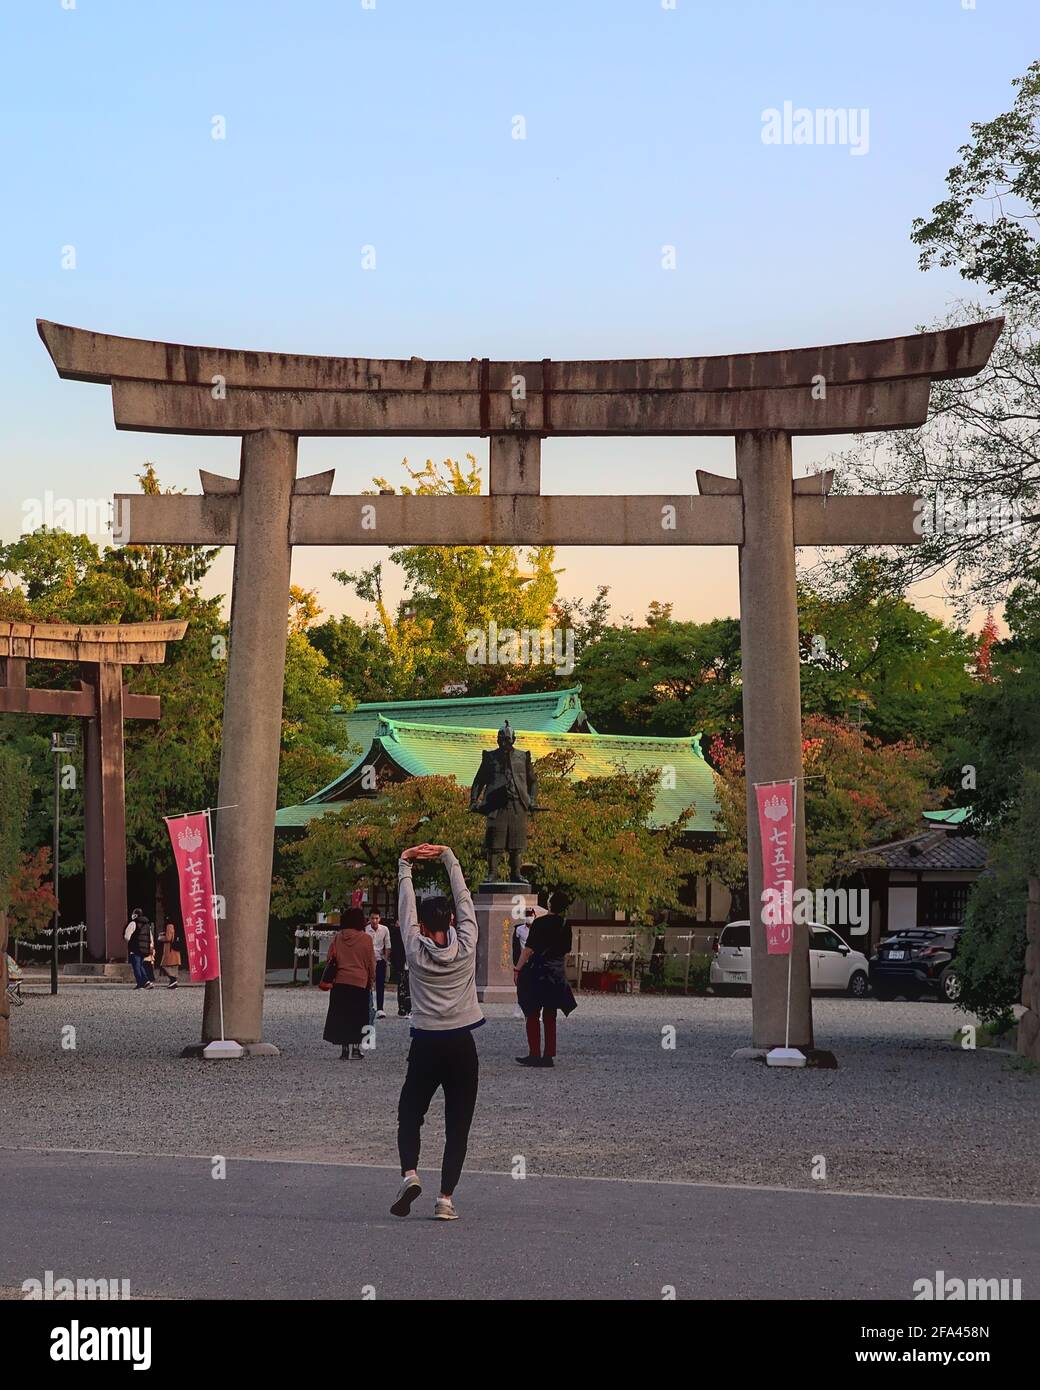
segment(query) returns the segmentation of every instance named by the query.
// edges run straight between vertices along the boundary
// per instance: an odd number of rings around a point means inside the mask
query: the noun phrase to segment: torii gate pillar
[[[124,934],[128,918],[126,864],[124,718],[122,668],[112,663],[85,663],[81,668],[83,683],[93,691],[97,716],[84,722],[84,782],[85,886],[90,954],[109,961],[126,960]]]
[[[783,431],[749,431],[736,434],[736,466],[744,503],[744,538],[739,550],[743,720],[747,803],[749,908],[752,922],[757,924],[763,884],[755,783],[802,777],[802,763],[799,654],[791,436]],[[786,1024],[787,955],[768,954],[764,932],[751,930],[754,1047],[784,1045]],[[790,1012],[790,1045],[799,1048],[813,1046],[807,925],[794,927]],[[806,886],[803,783],[798,786],[794,889]]]
[[[298,449],[295,435],[272,429],[243,435],[238,496],[239,512],[224,709],[216,834],[219,875],[215,890],[225,901],[226,918],[221,935],[225,1035],[243,1044],[260,1043],[268,932],[270,884],[273,854],[291,565],[290,518]],[[220,1038],[219,1002],[216,982],[207,983],[203,1032],[206,1039]]]

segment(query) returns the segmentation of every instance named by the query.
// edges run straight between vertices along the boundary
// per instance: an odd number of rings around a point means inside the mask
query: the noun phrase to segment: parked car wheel
[[[948,1003],[955,1003],[959,1000],[961,993],[961,983],[958,975],[953,967],[947,967],[939,977],[939,994],[941,999]]]
[[[857,969],[851,976],[847,989],[848,994],[854,998],[865,998],[869,991],[869,981],[866,972]]]

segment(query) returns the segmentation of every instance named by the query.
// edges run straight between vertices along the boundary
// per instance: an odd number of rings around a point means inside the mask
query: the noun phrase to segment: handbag
[[[324,991],[330,991],[333,987],[338,967],[334,954],[328,959],[319,982],[319,988]]]

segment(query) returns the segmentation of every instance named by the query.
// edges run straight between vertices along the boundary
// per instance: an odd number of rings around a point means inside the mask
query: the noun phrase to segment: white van
[[[864,998],[869,991],[869,965],[865,955],[852,949],[832,929],[810,923],[809,959],[811,989],[821,991],[840,991],[856,998]],[[718,993],[731,988],[749,988],[751,983],[750,920],[729,923],[721,932],[710,969],[710,983]]]

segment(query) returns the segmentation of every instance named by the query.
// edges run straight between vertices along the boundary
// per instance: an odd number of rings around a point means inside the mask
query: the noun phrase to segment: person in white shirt
[[[384,1009],[384,1000],[385,984],[390,954],[390,937],[389,928],[381,922],[380,912],[371,911],[365,932],[372,938],[376,961],[376,1019],[384,1019],[386,1015]]]

